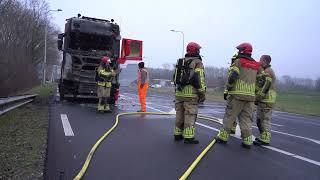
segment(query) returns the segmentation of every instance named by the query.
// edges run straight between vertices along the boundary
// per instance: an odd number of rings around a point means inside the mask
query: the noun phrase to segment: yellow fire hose
[[[121,116],[128,115],[140,115],[138,114],[147,115],[177,115],[174,113],[170,113],[152,112],[129,112],[125,113],[121,113],[116,116],[116,120],[113,126],[97,141],[91,149],[83,165],[83,166],[77,175],[74,179],[75,180],[79,180],[82,178],[86,171],[95,152],[98,147],[103,140],[117,127],[119,121],[119,117]],[[201,153],[194,161],[187,170],[179,179],[179,180],[183,180],[187,179],[187,178],[203,157],[210,149],[215,143],[215,139],[212,140],[212,141]],[[199,115],[198,118],[214,122],[221,124],[221,123],[217,118],[213,118],[201,115]]]

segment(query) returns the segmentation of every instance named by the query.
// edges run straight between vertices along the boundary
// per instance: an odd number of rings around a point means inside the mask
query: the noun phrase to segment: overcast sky
[[[235,46],[242,42],[251,42],[254,48],[253,56],[256,60],[263,54],[269,54],[272,58],[272,65],[278,76],[287,75],[312,78],[320,77],[320,1],[316,0],[222,0],[218,1],[214,0],[114,0],[48,0],[51,9],[62,8],[63,12],[51,14],[54,22],[63,30],[66,18],[73,17],[79,13],[85,16],[109,19],[113,18],[120,25],[122,37],[144,40],[143,52],[147,62],[153,67],[160,67],[165,63],[175,63],[177,58],[181,57],[182,51],[182,34],[170,32],[171,29],[184,31],[186,43],[194,40],[202,46],[201,53],[204,57],[204,64],[219,67],[227,67],[231,57],[236,51]]]

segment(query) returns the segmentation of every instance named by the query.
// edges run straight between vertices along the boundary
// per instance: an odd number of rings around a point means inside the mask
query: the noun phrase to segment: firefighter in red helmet
[[[176,118],[174,130],[174,140],[179,141],[184,139],[184,143],[189,144],[197,144],[200,142],[195,139],[195,122],[197,118],[198,112],[198,103],[201,103],[205,101],[205,94],[206,88],[205,81],[204,68],[200,54],[200,50],[201,46],[194,42],[190,42],[186,47],[187,52],[184,58],[178,59],[174,76],[174,81],[176,89],[175,98],[175,102]]]
[[[225,113],[223,120],[223,126],[220,130],[216,138],[218,143],[227,143],[233,124],[236,120],[238,118],[241,131],[242,143],[242,147],[249,149],[253,143],[252,136],[252,117],[254,105],[255,98],[255,94],[256,80],[258,74],[262,72],[259,61],[258,63],[251,57],[253,49],[251,43],[242,43],[235,48],[238,50],[238,54],[230,68],[224,92],[224,98],[227,102]]]
[[[110,61],[109,57],[105,56],[104,55],[101,59],[101,62],[99,66],[96,71],[96,79],[98,87],[97,89],[97,93],[99,100],[97,109],[100,112],[110,111],[110,107],[108,103],[108,99],[110,96],[111,85],[112,79],[115,75],[115,73],[111,67],[110,66]]]

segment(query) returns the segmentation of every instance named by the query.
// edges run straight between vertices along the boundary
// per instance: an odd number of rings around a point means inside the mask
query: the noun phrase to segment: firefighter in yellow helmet
[[[238,55],[233,63],[230,68],[230,72],[229,74],[224,92],[224,97],[227,101],[227,104],[223,121],[223,126],[220,130],[216,138],[218,143],[227,143],[233,124],[236,120],[238,118],[241,131],[242,143],[242,147],[250,149],[252,144],[252,116],[255,98],[255,87],[257,74],[261,71],[259,63],[254,60],[251,56],[252,52],[252,45],[248,43],[243,43],[236,47],[238,50]]]
[[[260,133],[259,137],[255,139],[254,144],[259,145],[269,145],[271,138],[271,131],[270,133],[271,128],[272,108],[273,108],[276,100],[276,91],[275,87],[276,77],[274,72],[271,67],[270,62],[271,64],[271,57],[268,55],[262,55],[260,59],[260,64],[263,69],[266,76],[262,76],[258,77],[256,94],[257,114],[257,125]]]
[[[197,118],[198,112],[198,103],[201,103],[205,101],[205,94],[206,88],[205,81],[204,68],[200,54],[200,45],[191,41],[187,46],[187,52],[184,58],[178,59],[176,66],[174,77],[174,82],[176,87],[175,100],[176,119],[175,123],[174,132],[174,140],[179,141],[184,139],[184,143],[189,144],[197,144],[200,142],[195,139],[195,122]]]
[[[112,78],[115,76],[115,72],[113,70],[110,66],[110,61],[109,57],[105,56],[104,55],[101,59],[101,62],[99,66],[96,71],[96,79],[98,87],[97,89],[97,93],[99,100],[97,109],[100,112],[110,111],[110,107],[108,103],[108,99],[110,96]]]

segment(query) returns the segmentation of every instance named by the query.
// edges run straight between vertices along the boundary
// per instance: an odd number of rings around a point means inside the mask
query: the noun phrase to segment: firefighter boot
[[[100,104],[98,104],[97,108],[98,112],[102,112],[104,110],[104,106]]]
[[[252,143],[255,145],[269,145],[270,143],[271,137],[271,133],[267,131],[265,131],[261,133],[260,136],[260,137],[254,139],[256,140]]]
[[[221,128],[216,138],[215,138],[217,143],[222,144],[226,144],[228,140],[229,136],[228,132],[224,129],[222,128]]]
[[[179,141],[183,140],[183,136],[182,135],[183,131],[179,128],[175,126],[174,131],[174,139],[175,141]]]
[[[183,131],[184,143],[187,144],[197,144],[200,142],[194,138],[195,133],[195,129],[194,126],[189,126],[191,127],[186,127]]]
[[[243,141],[241,145],[242,147],[247,149],[251,149],[251,146],[253,142],[252,141],[252,136],[251,135],[245,138],[243,138]]]
[[[97,108],[98,112],[102,112],[104,108],[103,104],[102,106],[102,101],[100,98],[98,104]]]
[[[104,111],[106,112],[110,112],[110,108],[109,104],[105,104],[104,107]]]

